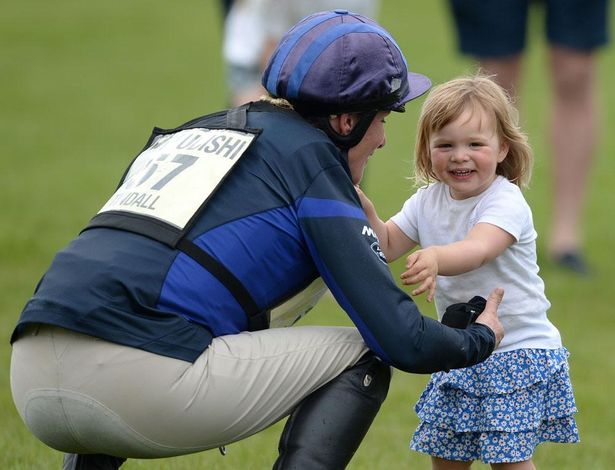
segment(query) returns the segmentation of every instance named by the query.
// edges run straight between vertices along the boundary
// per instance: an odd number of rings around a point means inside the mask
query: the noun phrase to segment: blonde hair
[[[291,103],[286,100],[287,99],[272,96],[271,94],[267,94],[260,96],[259,101],[263,101],[271,104],[278,107],[288,109],[294,109]]]
[[[509,150],[504,160],[497,165],[496,174],[501,175],[520,187],[527,187],[531,178],[533,159],[533,152],[528,142],[528,138],[518,125],[518,112],[507,93],[489,77],[479,73],[473,76],[454,79],[434,87],[423,104],[418,124],[415,151],[415,179],[418,184],[427,184],[432,180],[438,180],[432,168],[431,162],[430,141],[432,135],[456,119],[469,108],[474,112],[477,108],[483,110],[494,118],[499,139],[508,144]]]

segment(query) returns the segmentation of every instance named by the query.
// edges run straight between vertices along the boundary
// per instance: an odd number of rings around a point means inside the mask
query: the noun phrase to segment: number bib
[[[172,134],[160,135],[154,138],[153,143],[134,160],[118,189],[97,214],[112,212],[137,214],[159,220],[181,231],[185,229],[190,221],[215,191],[233,167],[247,150],[256,136],[252,133],[226,129],[190,128]]]
[[[172,130],[164,130],[156,128],[145,149],[135,158],[122,179],[118,188],[84,230],[99,228],[113,228],[143,235],[185,253],[209,272],[232,293],[248,318],[247,326],[251,332],[269,327],[269,310],[261,310],[238,278],[213,256],[188,239],[186,235],[208,201],[260,133],[260,129],[246,129],[248,104],[225,112],[200,117]],[[222,117],[227,125],[219,126]]]

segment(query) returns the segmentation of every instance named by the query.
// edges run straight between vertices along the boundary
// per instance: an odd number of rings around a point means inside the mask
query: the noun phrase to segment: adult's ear
[[[355,127],[358,121],[358,115],[355,113],[340,113],[342,114],[330,116],[329,120],[330,124],[333,130],[339,134],[345,136],[350,134]]]
[[[362,113],[341,113],[338,115],[333,115],[326,117],[320,117],[314,125],[324,131],[329,137],[340,149],[347,150],[357,145],[363,138],[378,111],[371,111]]]

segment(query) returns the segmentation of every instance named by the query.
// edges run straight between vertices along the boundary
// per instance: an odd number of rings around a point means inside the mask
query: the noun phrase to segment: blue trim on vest
[[[303,218],[334,217],[346,217],[355,218],[363,220],[367,220],[365,213],[361,208],[341,201],[326,199],[311,198],[307,197],[297,201],[298,209],[298,217]]]
[[[189,321],[205,326],[215,336],[238,333],[247,329],[247,317],[233,296],[218,279],[187,255],[180,253],[171,267],[160,292],[160,297],[156,307],[164,311],[180,314]]]
[[[296,44],[300,39],[312,29],[324,22],[340,15],[336,13],[331,13],[322,16],[318,16],[297,27],[293,34],[288,37],[286,41],[281,44],[277,52],[269,70],[269,74],[266,85],[266,89],[276,95],[277,95],[276,85],[279,81],[279,76],[283,65]]]
[[[193,240],[194,244],[214,257],[233,273],[246,289],[259,308],[275,304],[307,284],[315,275],[316,270],[304,244],[303,237],[299,229],[294,208],[286,206],[251,215],[228,223],[211,230]],[[166,311],[183,312],[185,319],[205,326],[216,336],[236,333],[247,329],[245,314],[229,290],[205,269],[188,256],[179,254],[170,268],[161,291],[158,307]],[[279,240],[276,249],[272,251],[270,240]],[[250,233],[250,242],[246,244],[246,233]]]

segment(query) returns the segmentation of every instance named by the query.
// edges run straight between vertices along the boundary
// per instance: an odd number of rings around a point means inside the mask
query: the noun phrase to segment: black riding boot
[[[390,368],[369,352],[354,366],[348,369],[330,382],[307,397],[297,406],[288,419],[281,437],[279,448],[279,456],[274,465],[274,470],[285,470],[289,469],[310,470],[318,469],[333,470],[344,469],[350,461],[362,441],[387,394],[391,376]]]
[[[103,454],[65,454],[64,457],[63,470],[117,470],[127,459]]]

